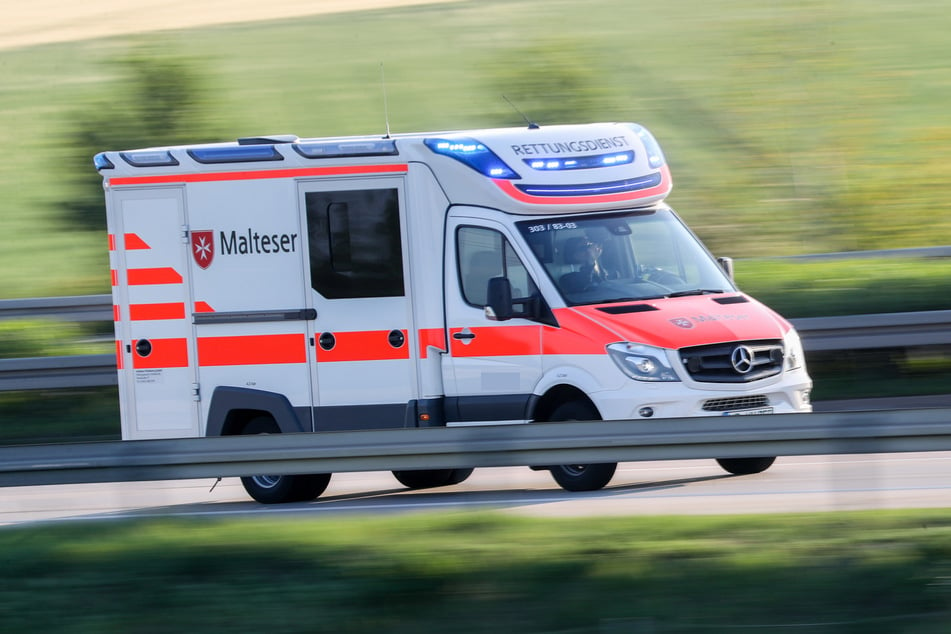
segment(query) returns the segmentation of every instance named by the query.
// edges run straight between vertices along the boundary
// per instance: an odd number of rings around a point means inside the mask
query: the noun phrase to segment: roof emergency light
[[[134,167],[171,166],[179,165],[179,161],[167,150],[138,150],[140,151],[120,152],[121,158]]]
[[[629,123],[628,126],[635,132],[642,142],[647,152],[648,164],[654,168],[658,168],[664,165],[666,161],[659,144],[655,138],[646,128],[635,123]]]
[[[542,158],[522,159],[526,164],[533,169],[545,171],[554,171],[608,167],[632,163],[635,157],[633,150],[624,152],[584,156],[577,156],[566,158]]]
[[[466,137],[449,138],[427,138],[423,141],[427,147],[435,153],[453,158],[487,177],[506,179],[517,179],[522,178],[490,149],[483,144],[474,139]]]
[[[94,157],[94,165],[97,170],[108,169],[114,169],[115,167],[111,160],[106,157],[105,153],[97,153]]]
[[[361,156],[376,156],[395,155],[399,154],[395,141],[385,139],[369,140],[338,142],[303,142],[297,143],[292,146],[298,153],[307,158],[331,158]]]
[[[203,147],[188,149],[187,153],[195,160],[200,163],[223,163],[265,161],[279,161],[285,158],[273,145],[232,145],[220,147]]]

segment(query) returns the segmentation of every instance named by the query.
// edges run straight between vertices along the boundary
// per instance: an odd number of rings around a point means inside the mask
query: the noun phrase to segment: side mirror
[[[720,266],[727,275],[731,281],[734,280],[734,263],[733,258],[727,257],[718,257],[717,261]]]
[[[487,319],[494,321],[505,321],[511,319],[514,315],[511,284],[507,277],[496,277],[488,280],[487,291],[487,304],[485,307],[485,315]]]

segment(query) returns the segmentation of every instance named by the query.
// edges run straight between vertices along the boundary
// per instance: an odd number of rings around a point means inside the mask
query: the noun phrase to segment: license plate
[[[763,407],[763,408],[743,410],[726,412],[723,413],[724,416],[736,416],[749,415],[770,414],[774,411],[772,407]]]

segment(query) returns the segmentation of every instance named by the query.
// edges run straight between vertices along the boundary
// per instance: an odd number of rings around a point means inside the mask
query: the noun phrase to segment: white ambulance
[[[416,427],[527,423],[537,421],[659,418],[810,411],[810,385],[799,338],[789,323],[735,287],[726,260],[716,261],[664,201],[672,186],[662,149],[647,130],[629,122],[302,140],[293,136],[247,138],[228,143],[103,152],[94,157],[106,192],[123,439],[135,439]],[[330,474],[243,477],[248,494],[264,504],[313,499],[325,490]],[[596,490],[610,482],[616,464],[545,466],[565,490]],[[394,471],[402,484],[414,488],[460,483],[472,469]],[[718,460],[731,473],[755,473],[770,467],[773,457]]]

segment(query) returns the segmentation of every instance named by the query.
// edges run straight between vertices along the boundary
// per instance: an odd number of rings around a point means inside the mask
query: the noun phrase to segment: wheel
[[[462,469],[442,469],[420,470],[396,470],[392,472],[395,478],[402,484],[411,489],[424,489],[458,484],[466,480],[474,470],[470,468]]]
[[[246,491],[254,500],[264,504],[276,504],[294,502],[311,501],[325,491],[331,478],[331,474],[299,474],[297,475],[262,475],[241,477],[241,481]],[[280,429],[274,420],[268,416],[259,416],[249,421],[242,430],[242,435],[280,433]]]
[[[609,483],[617,469],[617,463],[599,463],[595,464],[574,464],[551,466],[550,471],[553,478],[559,486],[568,491],[592,491],[601,489]],[[595,408],[591,404],[584,401],[569,401],[557,407],[549,418],[549,421],[600,420],[600,416]]]
[[[736,475],[749,475],[759,473],[764,471],[772,465],[776,458],[774,457],[761,457],[759,458],[737,458],[717,459],[717,463],[725,470],[730,473]]]

